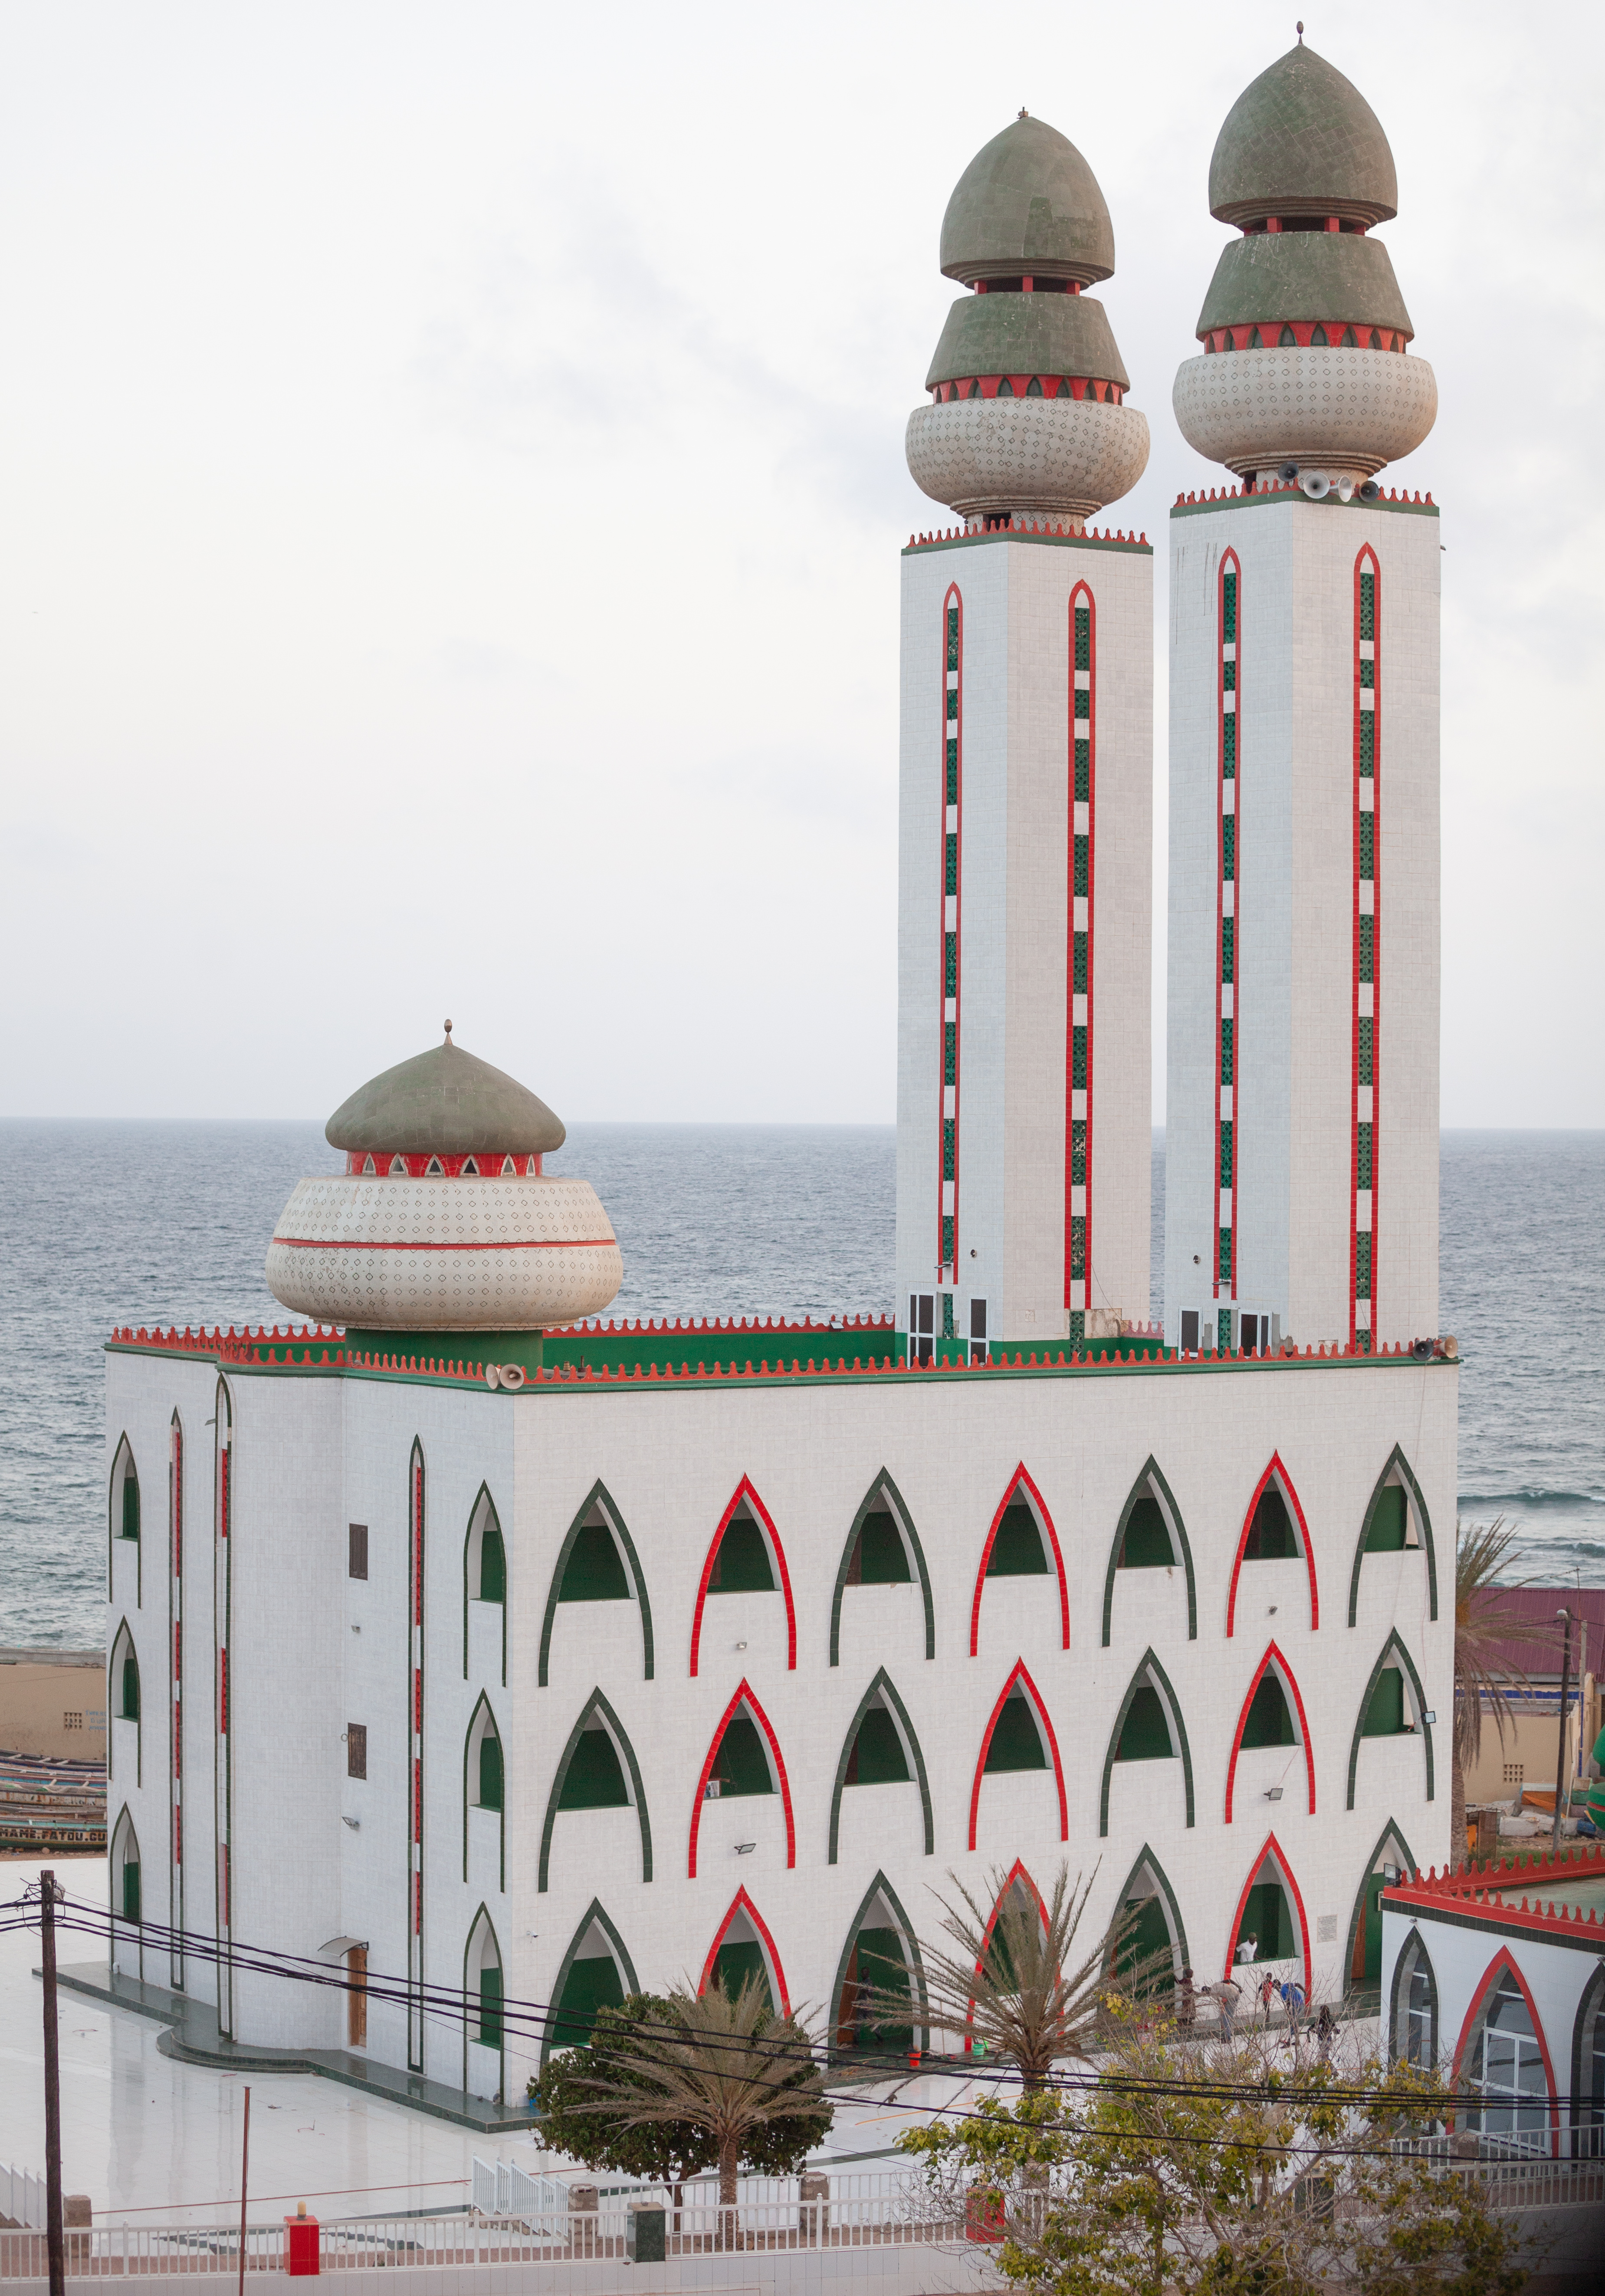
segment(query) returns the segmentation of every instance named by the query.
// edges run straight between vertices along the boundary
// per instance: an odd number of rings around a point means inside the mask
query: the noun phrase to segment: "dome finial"
[[[449,1017],[445,1020],[444,1026],[446,1038],[449,1044],[452,1035],[453,1022]]]
[[[1305,28],[1303,21],[1299,20],[1295,24],[1299,45],[1302,45]]]
[[[1017,115],[1019,119],[1027,119],[1029,115],[1026,107],[1020,107]]]

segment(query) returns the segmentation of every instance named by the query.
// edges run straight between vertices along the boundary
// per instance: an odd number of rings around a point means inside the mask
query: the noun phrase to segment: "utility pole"
[[[1561,1836],[1562,1797],[1566,1785],[1567,1710],[1569,1688],[1570,1627],[1574,1617],[1569,1608],[1561,1608],[1555,1615],[1565,1622],[1563,1633],[1563,1660],[1560,1683],[1555,1804],[1552,1834],[1552,1856],[1558,1856]]]
[[[53,1868],[41,1871],[41,1949],[43,1991],[48,2276],[50,2296],[65,2296],[65,2272],[60,2112],[58,2006],[54,1910],[59,1893]]]
[[[247,2193],[249,2158],[249,2136],[250,2109],[250,2087],[246,2084],[244,2090],[242,2179],[242,2202],[239,2262],[239,2296],[243,2296],[246,2265],[247,2234]]]

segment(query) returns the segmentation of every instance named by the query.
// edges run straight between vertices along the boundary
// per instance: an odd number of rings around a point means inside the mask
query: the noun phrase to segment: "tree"
[[[565,2076],[565,2094],[581,2107],[578,2120],[610,2121],[619,2132],[675,2131],[670,2148],[682,2160],[706,2145],[718,2168],[721,2205],[734,2203],[738,2168],[743,2161],[765,2173],[787,2174],[825,2137],[833,2118],[808,2031],[798,2018],[774,2015],[762,1976],[748,1977],[733,1997],[717,1983],[702,1995],[677,1989],[661,2005],[667,2016],[626,2018],[617,2012],[604,2038],[601,2017],[587,2054],[592,2070]]]
[[[1501,1595],[1524,1582],[1494,1583],[1517,1554],[1518,1530],[1497,1517],[1489,1526],[1456,1524],[1454,1609],[1454,1709],[1452,1743],[1451,1864],[1459,1866],[1466,1858],[1466,1773],[1479,1759],[1484,1717],[1492,1715],[1503,1746],[1508,1728],[1513,1729],[1514,1715],[1506,1692],[1516,1684],[1526,1686],[1527,1676],[1507,1664],[1498,1645],[1536,1642],[1547,1638],[1548,1630],[1521,1619]]]
[[[905,2133],[899,2149],[926,2161],[929,2180],[952,2216],[1002,2222],[997,2266],[1003,2277],[1042,2296],[1309,2296],[1324,2285],[1350,2284],[1390,2296],[1511,2296],[1524,2283],[1516,2230],[1492,2215],[1480,2183],[1408,2146],[1452,2109],[1439,2076],[1357,2055],[1334,2065],[1309,2038],[1250,2033],[1233,2043],[1179,2044],[1174,2026],[1155,2027],[1131,2005],[1113,2002],[1108,2010],[1110,2048],[1094,2081],[1028,2090],[1013,2106],[988,2099],[960,2124],[937,2122]]]
[[[1150,1956],[1112,1975],[1134,1926],[1135,1914],[1119,1916],[1077,1962],[1073,1956],[1092,1882],[1072,1883],[1062,1862],[1045,1907],[1000,1868],[993,1868],[990,1912],[950,1873],[960,1905],[937,1896],[944,1915],[941,1929],[953,1946],[921,1941],[929,2023],[958,2034],[1018,2068],[1028,2090],[1044,2086],[1056,2061],[1087,2062],[1111,1986],[1141,1990],[1168,1967],[1168,1955]],[[906,1997],[872,1990],[868,2004],[872,2015],[907,2017]]]
[[[638,2031],[660,2032],[675,2023],[675,2010],[667,1998],[633,1992],[618,2005],[600,2008],[589,2043],[554,2053],[528,2088],[542,2118],[542,2136],[549,2145],[594,2169],[612,2171],[668,2185],[676,2206],[681,2205],[683,2183],[715,2164],[718,2146],[707,2129],[696,2123],[659,2121],[629,2122],[597,2106],[594,2086],[599,2079],[629,2079],[633,2043]]]

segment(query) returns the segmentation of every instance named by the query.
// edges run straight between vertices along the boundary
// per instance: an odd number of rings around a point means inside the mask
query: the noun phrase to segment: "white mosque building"
[[[941,227],[941,267],[960,287],[907,433],[910,469],[955,520],[903,555],[897,1294],[892,1314],[830,1325],[609,1324],[622,1263],[605,1211],[584,1180],[545,1174],[564,1128],[536,1095],[449,1039],[372,1081],[330,1120],[346,1172],[299,1185],[268,1249],[268,1281],[306,1327],[270,1333],[119,1329],[107,1355],[113,1995],[172,2024],[177,2046],[242,2062],[301,2062],[494,2127],[542,2060],[626,1991],[761,1971],[777,2005],[811,2005],[837,2054],[959,2044],[928,2024],[920,1946],[945,1881],[1045,1891],[1060,1861],[1092,1875],[1093,1919],[1140,1904],[1142,1937],[1206,1982],[1224,1976],[1241,1939],[1329,1998],[1378,1980],[1384,1873],[1446,1858],[1458,1374],[1437,1329],[1437,512],[1380,492],[1374,475],[1429,428],[1435,398],[1380,239],[1396,197],[1387,139],[1359,92],[1302,46],[1256,79],[1227,118],[1210,167],[1211,208],[1232,229],[1175,392],[1178,421],[1238,481],[1172,517],[1169,1210],[1164,1332],[1148,1325],[1152,587],[1147,541],[1088,526],[1142,474],[1149,438],[1094,287],[1115,268],[1110,215],[1085,160],[1060,133],[1022,113],[963,172]],[[856,1984],[865,1972],[908,1988],[907,2026],[865,2031]],[[258,1948],[327,1965],[347,1989],[289,1983],[256,1965]],[[543,2038],[504,2013],[510,2001],[551,2005]]]

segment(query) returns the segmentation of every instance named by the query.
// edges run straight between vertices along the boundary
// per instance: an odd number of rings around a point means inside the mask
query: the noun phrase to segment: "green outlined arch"
[[[558,1971],[552,1994],[552,2008],[543,2037],[540,2062],[543,2069],[553,2051],[554,2026],[561,2013],[566,1984],[581,1947],[594,1924],[602,1930],[620,1973],[622,1988],[626,1997],[640,1990],[639,1976],[620,1931],[604,1909],[599,1898],[594,1898],[575,1930]]]
[[[1436,1970],[1428,1944],[1418,1925],[1413,1920],[1396,1956],[1389,1988],[1386,2023],[1380,2038],[1387,2062],[1397,2062],[1397,2041],[1403,1983],[1413,1948],[1419,1956],[1418,1966],[1424,1966],[1429,1988],[1432,2056],[1437,2061],[1441,2039],[1439,1992]]]
[[[470,1582],[470,1558],[481,1501],[488,1510],[488,1525],[494,1525],[502,1541],[504,1574],[506,1570],[507,1542],[487,1481],[482,1480],[470,1510],[464,1538],[463,1562],[463,1680],[469,1678],[469,1642],[471,1595]],[[501,1687],[507,1687],[507,1646],[508,1589],[504,1582],[502,1603],[501,1660]]]
[[[487,1693],[481,1692],[471,1714],[464,1739],[463,1794],[463,1878],[465,1884],[469,1878],[469,1812],[471,1808],[483,1806],[471,1800],[471,1762],[477,1726],[482,1710],[488,1718],[490,1727],[503,1751],[503,1798],[499,1818],[499,1883],[501,1893],[505,1894],[506,1808],[507,1804],[506,1742]]]
[[[1166,1478],[1151,1453],[1134,1482],[1118,1518],[1107,1566],[1102,1610],[1101,1647],[1110,1646],[1112,1603],[1118,1559],[1133,1511],[1144,1494],[1158,1497],[1175,1534],[1185,1575],[1188,1612],[1188,1640],[1197,1640],[1197,1604],[1194,1564],[1182,1513]]]
[[[626,1758],[638,1818],[644,1883],[652,1881],[652,1850],[649,1813],[640,1767],[631,1739],[610,1703],[598,1685],[583,1704],[558,1762],[548,1799],[541,1841],[537,1877],[537,1894],[547,1891],[551,1843],[562,1789],[579,1741],[593,1716],[602,1717]]]
[[[1186,1827],[1191,1828],[1195,1822],[1193,1773],[1189,1738],[1181,1705],[1169,1678],[1151,1646],[1136,1667],[1117,1715],[1103,1761],[1100,1803],[1100,1837],[1107,1836],[1109,1829],[1109,1802],[1112,1771],[1122,1731],[1134,1700],[1145,1677],[1151,1677],[1161,1691],[1173,1719],[1183,1767]]]
[[[113,1449],[108,1480],[108,1562],[107,1601],[115,1599],[115,1557],[119,1542],[135,1546],[135,1608],[143,1607],[143,1496],[137,1464],[127,1428],[123,1429]],[[123,1482],[131,1477],[134,1484],[139,1535],[130,1541],[123,1541],[117,1522],[118,1503]]]
[[[537,1687],[548,1687],[549,1658],[554,1620],[563,1578],[574,1546],[593,1506],[602,1506],[609,1526],[625,1550],[642,1623],[644,1678],[651,1681],[654,1675],[654,1635],[649,1592],[637,1552],[626,1522],[601,1478],[597,1479],[572,1521],[554,1564],[544,1614],[537,1671]]]
[[[1362,1521],[1351,1573],[1347,1626],[1355,1627],[1362,1567],[1373,1520],[1382,1494],[1396,1467],[1404,1483],[1419,1524],[1427,1562],[1430,1621],[1438,1618],[1438,1596],[1435,1545],[1429,1513],[1421,1486],[1400,1445],[1396,1442],[1372,1491]]]
[[[1353,1982],[1351,1972],[1362,1906],[1367,1882],[1374,1874],[1378,1859],[1381,1857],[1390,1839],[1399,1845],[1404,1867],[1411,1871],[1416,1871],[1416,1862],[1402,1829],[1390,1818],[1383,1829],[1363,1865],[1355,1898],[1339,1975],[1343,1993],[1347,1993]]]
[[[470,1985],[470,1958],[482,1923],[495,1949],[496,1965],[502,1976],[504,2001],[499,2061],[498,2095],[505,2097],[506,2038],[505,1997],[506,1964],[493,1918],[487,1905],[481,1901],[468,1927],[463,1951],[463,2087],[466,2093],[470,2040],[471,2003],[477,2003],[480,1997]]]
[[[851,1751],[864,1716],[878,1691],[882,1693],[896,1713],[913,1757],[923,1816],[924,1856],[934,1855],[934,1815],[927,1767],[920,1741],[905,1705],[884,1666],[878,1670],[860,1701],[848,1726],[836,1769],[830,1811],[828,1864],[837,1864],[840,1805]]]
[[[1182,1969],[1191,1968],[1192,1964],[1178,1896],[1165,1870],[1149,1845],[1145,1842],[1115,1900],[1117,1913],[1129,1899],[1132,1890],[1145,1867],[1155,1880],[1156,1890],[1168,1908],[1175,1927],[1175,1945]]]
[[[1571,2157],[1597,2157],[1601,2124],[1593,2097],[1584,2090],[1585,2044],[1589,2041],[1591,2024],[1597,2034],[1600,2021],[1605,2018],[1605,1963],[1601,1963],[1581,1994],[1574,2018],[1571,2042],[1571,2104],[1568,2117]]]
[[[1431,1724],[1426,1718],[1428,1710],[1420,1675],[1396,1628],[1390,1630],[1367,1679],[1356,1714],[1348,1759],[1346,1807],[1352,1811],[1355,1806],[1357,1759],[1362,1740],[1364,1721],[1376,1685],[1391,1653],[1396,1653],[1415,1696],[1421,1735],[1424,1742],[1427,1787],[1426,1798],[1429,1802],[1435,1799],[1435,1762]]]
[[[111,1782],[113,1775],[114,1722],[132,1718],[135,1730],[135,1790],[143,1786],[143,1730],[144,1704],[143,1674],[137,1647],[125,1612],[121,1617],[109,1648],[106,1697],[107,1745],[107,1781]],[[129,1718],[123,1714],[121,1690],[121,1669],[131,1657],[135,1669],[136,1712]]]
[[[838,1964],[832,1990],[826,2006],[830,2058],[837,2062],[835,2037],[838,2013],[848,1969],[860,1930],[878,1897],[892,1913],[905,1946],[906,1961],[919,2011],[913,2021],[918,2046],[923,2051],[931,2046],[928,1989],[917,1932],[900,1899],[883,1871],[878,1871],[852,1917]]]
[[[929,1571],[913,1514],[889,1472],[883,1466],[872,1481],[854,1517],[842,1552],[833,1589],[828,1660],[831,1668],[839,1664],[839,1630],[842,1601],[851,1559],[865,1520],[877,1496],[884,1494],[890,1502],[911,1551],[923,1600],[927,1662],[935,1660],[934,1600]]]

